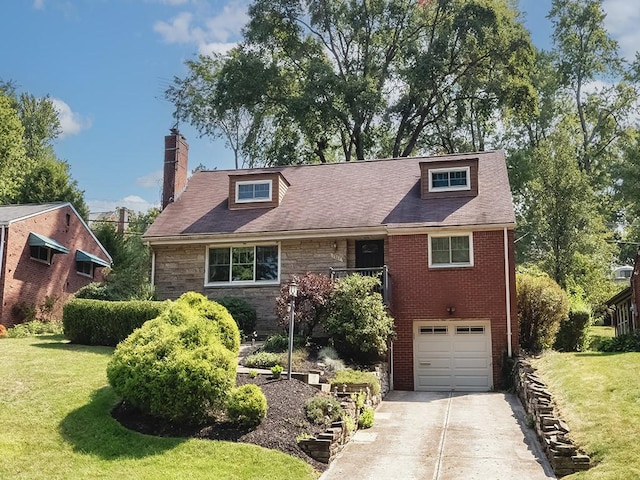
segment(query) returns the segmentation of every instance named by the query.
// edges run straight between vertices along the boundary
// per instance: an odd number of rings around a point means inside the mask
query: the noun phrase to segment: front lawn
[[[59,479],[77,478],[202,479],[314,479],[318,474],[304,461],[253,445],[218,441],[151,437],[128,430],[112,419],[109,412],[117,402],[115,394],[107,384],[105,370],[112,349],[105,347],[88,347],[68,344],[61,337],[49,336],[44,338],[0,339],[0,478]]]
[[[579,479],[621,479],[640,478],[640,457],[637,452],[640,441],[640,383],[637,376],[640,371],[640,353],[604,353],[596,352],[574,353],[562,353],[550,352],[535,360],[533,364],[556,398],[562,416],[570,426],[572,438],[598,463],[592,470],[564,478]]]

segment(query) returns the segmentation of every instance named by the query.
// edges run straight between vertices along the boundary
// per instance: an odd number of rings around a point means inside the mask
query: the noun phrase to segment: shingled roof
[[[337,231],[347,235],[349,231],[376,230],[385,231],[405,227],[467,227],[514,226],[515,219],[504,154],[501,150],[468,154],[280,167],[245,170],[211,171],[198,171],[190,178],[186,189],[176,202],[168,205],[143,237],[152,243],[160,241],[207,237],[306,234],[329,235]],[[477,197],[422,199],[420,195],[421,162],[466,160],[478,158],[478,193]],[[241,173],[268,173],[279,172],[290,184],[279,206],[272,208],[233,210],[228,209],[229,176]]]

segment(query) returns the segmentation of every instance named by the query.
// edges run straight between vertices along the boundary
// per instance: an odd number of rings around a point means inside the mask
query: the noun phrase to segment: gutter
[[[503,231],[504,233],[504,259],[505,281],[506,314],[507,324],[507,339],[508,357],[512,358],[512,325],[511,310],[510,287],[510,278],[509,257],[508,232],[506,226]]]
[[[156,260],[156,253],[152,248],[151,266],[150,283],[153,288],[155,285],[155,280]]]

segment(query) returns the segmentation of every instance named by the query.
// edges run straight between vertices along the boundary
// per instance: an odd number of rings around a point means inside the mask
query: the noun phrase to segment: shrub
[[[230,421],[241,427],[254,427],[260,424],[266,416],[268,407],[266,398],[259,386],[252,384],[247,384],[234,389],[230,393],[227,402],[227,416]]]
[[[147,322],[117,346],[107,367],[107,377],[112,387],[124,400],[145,413],[170,420],[179,421],[199,422],[225,406],[227,395],[235,383],[237,359],[236,354],[225,347],[220,338],[220,331],[215,322],[201,316],[196,309],[190,308],[186,302],[175,302],[157,318]]]
[[[7,328],[2,324],[0,324],[0,338],[6,338],[7,336]]]
[[[244,366],[251,368],[256,368],[267,369],[272,367],[279,363],[281,357],[277,354],[268,352],[260,352],[247,356],[244,360]]]
[[[344,417],[346,414],[339,401],[333,397],[329,396],[315,396],[307,401],[305,408],[306,415],[309,421],[317,425],[327,425]]]
[[[36,320],[16,325],[7,330],[7,336],[11,338],[23,338],[37,335],[52,334],[58,335],[62,333],[62,325],[58,322],[46,322]]]
[[[359,428],[366,429],[371,428],[374,423],[374,409],[371,407],[365,407],[358,419],[358,424]]]
[[[249,304],[246,300],[236,297],[224,297],[215,301],[219,304],[225,307],[229,312],[239,328],[244,335],[250,335],[255,330],[257,317],[256,309]]]
[[[293,276],[292,281],[296,282],[298,288],[295,302],[294,321],[294,332],[305,338],[312,337],[314,329],[321,321],[325,313],[333,287],[334,283],[327,275],[307,273],[301,276]],[[289,293],[289,283],[284,283],[276,300],[276,315],[280,324],[287,330],[290,322],[289,311],[289,304],[291,300]]]
[[[203,295],[195,292],[186,292],[177,299],[175,303],[185,303],[190,307],[194,309],[202,316],[214,322],[219,330],[220,334],[220,338],[224,346],[237,355],[239,353],[240,341],[240,334],[238,326],[226,308],[209,299]]]
[[[589,306],[585,303],[579,300],[571,300],[569,313],[567,318],[563,319],[560,323],[559,329],[557,333],[554,345],[554,349],[560,351],[569,352],[584,351],[588,348],[589,338],[589,329],[592,324],[591,312]]]
[[[136,329],[140,327],[148,320],[155,318],[168,308],[170,302],[140,301],[126,301],[114,302],[98,300],[80,299],[74,299],[63,307],[63,329],[65,337],[71,342],[81,344],[114,346],[126,338]]]
[[[275,365],[270,369],[272,374],[273,378],[278,379],[280,378],[283,371],[284,370],[282,366],[278,364],[279,365]]]
[[[516,276],[516,285],[519,325],[520,323],[519,340],[522,348],[532,353],[538,353],[552,346],[561,321],[568,313],[568,297],[558,284],[545,274],[535,274],[519,272]]]
[[[263,350],[267,352],[280,353],[288,351],[289,343],[289,336],[284,334],[274,334],[267,338],[263,346]],[[301,348],[305,347],[307,342],[305,337],[294,336],[294,348]]]
[[[31,322],[36,320],[37,314],[37,309],[35,304],[30,304],[26,302],[22,301],[14,304],[11,309],[12,315],[18,319],[20,323],[25,322]]]
[[[381,285],[378,278],[362,276],[355,274],[338,280],[331,296],[331,300],[324,325],[327,333],[333,338],[336,349],[343,356],[364,362],[379,358],[387,351],[387,343],[394,333],[394,320],[388,315],[381,295],[374,290]]]
[[[372,395],[377,395],[380,393],[381,389],[380,383],[376,375],[371,372],[351,369],[345,369],[337,372],[330,381],[332,390],[337,386],[339,391],[345,383],[346,385],[353,384],[366,384],[369,388]]]
[[[250,370],[248,373],[249,378],[254,379],[258,376],[258,372],[255,370]]]
[[[613,338],[606,338],[601,340],[599,347],[599,351],[608,352],[640,352],[640,332],[636,332],[620,335]]]
[[[323,347],[318,353],[318,360],[325,364],[328,369],[335,371],[343,370],[346,368],[344,362],[340,359],[338,354],[334,347]]]

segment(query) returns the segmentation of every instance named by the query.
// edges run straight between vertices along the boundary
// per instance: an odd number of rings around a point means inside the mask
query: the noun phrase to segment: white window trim
[[[273,183],[271,179],[263,179],[265,180],[243,181],[236,181],[235,188],[235,203],[247,203],[268,202],[272,202],[273,192]],[[239,186],[242,185],[251,185],[262,184],[269,184],[269,198],[262,198],[258,199],[254,198],[246,199],[239,199]]]
[[[428,256],[429,268],[457,268],[474,267],[473,233],[471,232],[452,232],[444,234],[442,233],[434,234],[430,234],[428,237]],[[469,262],[461,263],[438,263],[434,264],[432,261],[432,238],[455,237],[462,237],[466,235],[469,239]]]
[[[271,242],[262,243],[240,244],[215,244],[207,245],[205,251],[205,266],[204,287],[227,287],[250,286],[265,286],[280,285],[281,270],[281,246],[280,242],[275,243]],[[278,276],[276,280],[262,281],[257,281],[253,280],[249,281],[234,281],[230,280],[225,282],[209,282],[209,253],[211,248],[236,248],[251,247],[255,248],[260,246],[277,246],[278,250]],[[254,256],[254,269],[255,267],[255,254]]]
[[[440,168],[433,169],[429,169],[428,188],[429,192],[459,191],[471,190],[471,184],[470,169],[469,165],[464,167]],[[464,186],[455,186],[437,187],[433,187],[433,173],[454,172],[458,172],[460,171],[466,171],[467,184]]]

